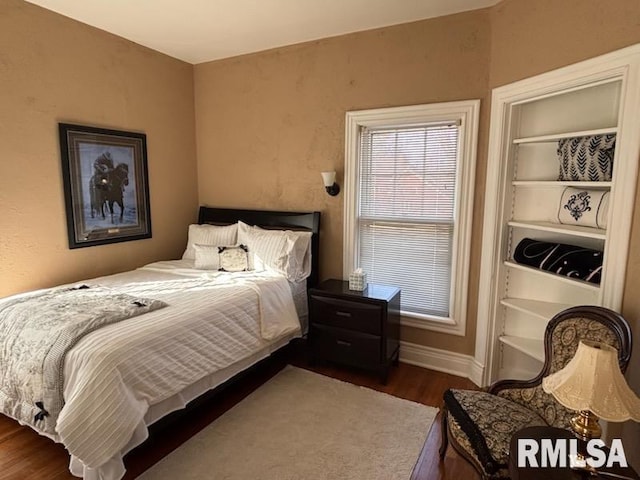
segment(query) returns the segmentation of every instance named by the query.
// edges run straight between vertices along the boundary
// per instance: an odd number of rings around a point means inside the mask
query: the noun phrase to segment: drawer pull
[[[345,317],[351,317],[351,313],[348,312],[336,311],[336,315],[338,316]]]
[[[336,340],[336,342],[338,345],[350,347],[352,344],[353,343],[341,340]]]

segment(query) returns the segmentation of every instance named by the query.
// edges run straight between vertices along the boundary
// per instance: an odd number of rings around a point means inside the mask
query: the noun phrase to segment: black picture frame
[[[69,244],[70,249],[100,245],[148,238],[152,237],[148,180],[146,135],[141,133],[107,129],[64,123],[59,123],[62,170]]]

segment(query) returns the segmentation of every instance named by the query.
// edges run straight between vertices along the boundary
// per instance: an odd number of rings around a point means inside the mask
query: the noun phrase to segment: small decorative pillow
[[[559,181],[611,181],[616,134],[607,134],[563,139],[559,140],[557,150],[560,166]]]
[[[219,271],[234,272],[246,271],[249,269],[248,258],[248,248],[244,245],[240,244],[239,246],[227,247],[224,246],[218,247],[219,257]]]
[[[607,225],[609,191],[603,190],[586,190],[570,187],[566,187],[562,193],[557,216],[559,223],[566,224],[592,227],[605,229]]]
[[[194,266],[196,269],[207,270],[218,270],[220,266],[218,246],[195,244],[193,246],[195,253],[195,261]]]
[[[237,242],[237,224],[233,224],[226,226],[220,226],[204,224],[193,224],[189,226],[187,246],[182,258],[185,259],[195,259],[195,250],[193,246],[196,244],[217,246],[220,245],[235,245]]]

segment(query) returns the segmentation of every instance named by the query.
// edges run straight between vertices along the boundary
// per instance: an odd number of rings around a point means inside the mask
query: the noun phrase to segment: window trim
[[[357,249],[356,235],[357,229],[356,213],[358,209],[359,186],[358,158],[359,132],[361,127],[395,126],[417,124],[438,124],[444,121],[460,122],[459,140],[461,149],[460,165],[456,172],[456,225],[454,229],[450,318],[442,318],[402,312],[401,324],[407,326],[461,336],[466,334],[466,325],[473,209],[480,99],[463,101],[363,110],[346,112],[345,125],[344,223],[343,250],[343,278],[348,278],[349,273],[356,267]]]

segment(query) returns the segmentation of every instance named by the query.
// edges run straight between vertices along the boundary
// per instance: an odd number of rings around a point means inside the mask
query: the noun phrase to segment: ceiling
[[[147,47],[193,64],[359,31],[435,17],[492,6],[501,0],[28,0],[29,2],[125,38]]]

